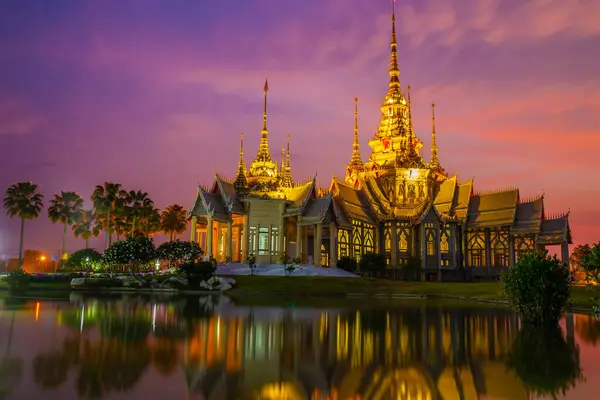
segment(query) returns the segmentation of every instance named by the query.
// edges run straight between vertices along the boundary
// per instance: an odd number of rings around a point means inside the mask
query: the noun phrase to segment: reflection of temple
[[[435,115],[432,110],[431,155],[428,162],[421,153],[423,144],[413,129],[410,86],[406,89],[401,86],[394,17],[393,15],[388,89],[380,106],[380,122],[368,143],[371,149],[370,157],[364,162],[359,149],[357,99],[355,107],[352,154],[343,179],[332,178],[328,193],[317,188],[315,178],[301,184],[292,183],[289,147],[283,152],[280,164],[271,158],[267,125],[267,87],[265,83],[263,121],[258,152],[247,171],[242,149],[235,179],[228,179],[217,173],[212,187],[200,187],[190,212],[191,222],[191,240],[198,241],[207,252],[219,260],[242,261],[250,253],[255,253],[259,262],[278,262],[283,254],[302,258],[304,263],[311,259],[315,265],[333,265],[340,256],[350,256],[358,259],[367,252],[379,252],[385,255],[390,267],[403,266],[412,257],[420,258],[424,271],[438,279],[462,276],[461,267],[466,267],[470,276],[491,276],[512,265],[522,252],[539,251],[546,246],[561,245],[562,259],[568,263],[568,244],[572,241],[567,213],[551,216],[546,213],[543,194],[526,200],[517,188],[481,193],[475,192],[474,178],[460,181],[458,175],[447,174],[440,161],[436,141]]]
[[[504,358],[517,331],[517,322],[511,313],[498,312],[490,314],[469,311],[448,313],[432,309],[400,309],[392,313],[374,310],[347,315],[337,313],[323,312],[309,323],[299,323],[291,318],[273,319],[212,317],[200,325],[197,333],[187,341],[185,360],[186,377],[191,394],[200,392],[205,399],[245,398],[260,399],[406,399],[477,399],[484,395],[489,398],[518,400],[527,398],[527,393],[515,377],[506,371]]]

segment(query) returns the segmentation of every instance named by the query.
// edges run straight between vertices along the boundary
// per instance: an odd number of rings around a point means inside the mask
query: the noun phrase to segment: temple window
[[[515,248],[515,253],[517,260],[522,255],[535,250],[535,246],[534,241],[532,237],[528,235],[518,235],[520,236],[515,236],[514,240]]]
[[[349,231],[344,229],[340,229],[338,232],[338,259],[342,258],[340,257],[350,256],[349,250],[350,248],[349,235]]]
[[[486,260],[486,255],[485,236],[483,231],[469,231],[468,234],[467,246],[468,248],[468,263],[470,267],[484,267],[487,265]]]
[[[259,228],[258,237],[258,255],[269,255],[269,228],[267,227],[261,227]]]
[[[271,228],[271,254],[273,255],[277,255],[279,248],[279,228],[275,227],[276,228]]]
[[[425,230],[426,244],[426,252],[428,256],[436,256],[436,233],[434,225],[432,222],[426,222],[424,225]]]
[[[390,265],[391,261],[391,248],[392,250],[391,242],[392,244],[391,235],[392,231],[391,230],[392,228],[391,223],[385,223],[384,226],[384,234],[383,232],[384,240],[384,251],[386,258],[387,265]]]
[[[492,260],[493,266],[498,267],[507,267],[510,265],[509,260],[509,239],[508,232],[500,230],[493,230],[491,233],[491,242]]]
[[[408,235],[405,229],[401,229],[399,236],[399,250],[403,252],[407,252],[408,250]]]
[[[447,254],[449,251],[449,240],[450,232],[446,229],[445,229],[441,232],[440,249],[442,254]]]
[[[250,253],[255,253],[257,249],[256,250],[257,238],[257,228],[256,226],[252,226],[250,227],[249,228],[249,247],[248,249]]]
[[[321,265],[324,266],[329,266],[329,253],[326,248],[325,245],[322,244],[320,248],[321,252]]]

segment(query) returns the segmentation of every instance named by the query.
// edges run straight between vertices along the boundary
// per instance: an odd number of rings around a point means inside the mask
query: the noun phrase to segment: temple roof
[[[457,177],[456,175],[441,183],[439,190],[436,196],[434,201],[434,205],[436,209],[439,213],[451,213],[457,184]]]
[[[324,197],[312,199],[309,199],[302,215],[302,224],[312,224],[323,221],[331,209],[333,196],[330,194]],[[330,218],[332,216],[330,212]]]
[[[560,244],[566,242],[572,245],[572,240],[568,218],[569,214],[568,213],[557,218],[541,220],[541,226],[540,233],[538,237],[538,243],[547,244]]]
[[[372,213],[369,202],[365,194],[360,190],[351,187],[335,178],[333,178],[332,185],[334,189],[334,197],[335,197],[342,201],[339,203],[349,218],[356,219],[373,224],[374,224],[376,220]]]
[[[495,227],[511,225],[514,223],[517,204],[519,196],[518,188],[508,190],[474,195],[470,198],[468,210],[468,218],[467,223],[469,227]]]
[[[543,195],[537,199],[530,201],[517,204],[515,219],[514,223],[510,231],[517,234],[536,234],[540,232],[540,228],[543,215]]]
[[[219,193],[223,199],[223,203],[227,208],[229,212],[239,214],[244,214],[244,207],[237,194],[234,183],[226,180],[221,177],[217,174],[216,177],[216,183],[219,189]]]
[[[314,178],[308,182],[304,184],[295,186],[286,192],[286,196],[287,200],[292,203],[287,206],[285,214],[290,215],[297,214],[301,212],[305,209],[307,203],[311,196],[316,185],[316,181]]]
[[[464,221],[467,217],[468,213],[471,196],[473,185],[473,179],[460,184],[455,192],[453,214],[457,217]]]

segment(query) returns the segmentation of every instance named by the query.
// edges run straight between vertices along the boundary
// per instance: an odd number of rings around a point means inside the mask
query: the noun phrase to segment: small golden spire
[[[409,153],[411,153],[415,150],[414,141],[414,137],[412,118],[411,95],[411,85],[409,84],[407,88],[407,95],[408,117],[408,134],[407,138],[409,146],[408,147]]]
[[[396,23],[395,16],[395,0],[392,0],[392,33],[390,46],[391,48],[390,69],[389,73],[390,77],[389,87],[400,87],[400,82],[399,78],[400,72],[398,65],[397,52],[397,46],[395,24]]]
[[[287,148],[286,163],[286,167],[289,168],[290,168],[290,136],[288,133],[287,138]]]
[[[358,99],[359,98],[355,97],[354,102],[355,103],[354,108],[354,131],[353,146],[353,150],[350,165],[361,165],[363,164],[359,149],[358,125]]]
[[[431,157],[431,163],[430,161],[431,166],[435,168],[439,167],[438,153],[438,149],[436,141],[435,118],[435,103],[433,102],[431,106],[432,108],[432,134]]]
[[[283,176],[284,173],[285,163],[284,164],[285,156],[285,149],[282,145],[281,156],[281,161],[280,172]]]
[[[242,132],[240,135],[240,157],[238,167],[238,171],[234,182],[234,186],[238,191],[242,191],[246,189],[248,184],[246,174],[246,168],[245,163],[243,157],[243,141],[244,135]]]

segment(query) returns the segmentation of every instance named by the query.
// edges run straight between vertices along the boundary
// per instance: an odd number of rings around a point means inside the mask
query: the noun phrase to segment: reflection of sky
[[[47,198],[61,190],[75,190],[88,197],[94,185],[110,179],[148,192],[160,207],[175,202],[191,206],[197,180],[210,183],[214,165],[227,176],[236,173],[238,134],[245,131],[247,161],[256,153],[262,114],[262,86],[266,75],[270,78],[269,121],[271,150],[276,159],[288,133],[292,134],[292,166],[295,179],[306,179],[318,168],[321,184],[326,185],[332,172],[341,177],[351,152],[353,97],[360,97],[360,134],[363,158],[369,155],[366,143],[377,127],[380,102],[387,88],[390,1],[334,0],[277,1],[269,0],[215,2],[183,0],[174,4],[155,1],[121,0],[91,1],[57,0],[51,8],[42,0],[25,0],[0,3],[0,44],[0,188],[20,179],[40,183]],[[600,171],[596,155],[600,140],[598,108],[600,104],[598,75],[600,36],[596,17],[600,12],[598,1],[558,0],[423,0],[404,0],[397,4],[400,69],[403,85],[412,83],[415,127],[428,155],[431,101],[435,100],[441,161],[449,172],[459,171],[462,180],[476,176],[477,190],[519,185],[525,198],[545,191],[547,212],[572,210],[573,239],[578,243],[598,241],[600,215],[593,201],[600,193],[590,182],[598,181]],[[50,251],[59,244],[54,236],[60,231],[44,217],[26,226],[28,246]],[[18,228],[18,221],[7,222],[3,214],[0,218],[1,231]],[[0,250],[15,253],[18,245],[16,234]],[[69,248],[81,247],[82,242],[69,241]]]
[[[506,343],[512,341],[503,332],[511,332],[512,316],[503,310],[484,312],[480,309],[443,312],[433,309],[425,315],[425,320],[419,319],[416,308],[407,308],[401,313],[396,311],[389,314],[388,327],[378,332],[369,331],[378,323],[368,318],[371,313],[365,310],[367,318],[358,324],[353,318],[357,312],[315,310],[311,320],[307,309],[299,319],[290,316],[268,317],[251,320],[262,312],[259,308],[254,308],[252,315],[245,317],[228,313],[213,316],[204,320],[195,334],[179,342],[180,359],[173,373],[167,377],[160,374],[150,365],[131,393],[136,398],[156,398],[164,396],[171,398],[184,398],[186,389],[183,365],[199,367],[221,364],[230,372],[241,370],[242,375],[253,379],[283,365],[310,366],[315,378],[321,368],[337,367],[346,362],[354,368],[371,365],[382,366],[402,353],[410,357],[404,361],[405,372],[409,373],[408,365],[415,365],[421,346],[410,349],[412,338],[429,337],[430,344],[425,349],[424,358],[434,366],[440,361],[439,356],[450,357],[446,350],[436,351],[436,343],[453,343],[444,333],[437,339],[431,330],[433,326],[445,327],[447,334],[464,322],[470,333],[458,332],[460,337],[455,344],[468,337],[465,347],[471,364],[489,372],[484,377],[487,387],[502,388],[504,376],[493,376],[489,371],[504,370],[502,361],[489,361],[487,342],[490,333],[482,330],[489,321],[500,330],[494,331],[495,349],[492,353],[497,357],[507,353]],[[8,357],[19,357],[23,365],[22,379],[15,392],[16,398],[38,398],[41,392],[34,378],[32,365],[36,356],[60,350],[66,338],[74,338],[79,332],[78,326],[68,327],[64,318],[70,307],[67,303],[54,304],[41,302],[36,320],[35,303],[28,304],[25,311],[16,312],[11,345],[8,349]],[[600,373],[596,360],[600,358],[599,348],[589,343],[593,338],[600,343],[600,334],[590,335],[590,322],[597,323],[586,316],[577,316],[575,320],[576,343],[581,347],[581,366],[586,379],[568,394],[567,399],[591,399],[600,387],[597,377]],[[176,320],[173,306],[149,306],[146,311],[147,323],[153,325]],[[77,369],[73,366],[66,382],[48,394],[65,398],[72,398],[76,389]],[[0,315],[0,349],[4,357],[12,313],[3,310]],[[96,328],[84,329],[83,338],[88,338],[92,344],[100,344],[101,336]],[[398,333],[399,343],[409,344],[407,350],[388,346],[393,339],[393,331]],[[86,320],[91,320],[101,307],[91,304],[87,307]],[[147,346],[151,348],[161,341],[151,335],[146,340]],[[336,332],[334,342],[328,338],[328,332]],[[379,355],[376,346],[385,346],[385,351]],[[108,398],[122,398],[123,394],[111,394]],[[468,369],[463,368],[458,371],[463,375]],[[427,334],[422,336],[424,326]],[[510,392],[520,392],[514,388]],[[81,308],[76,305],[75,312]]]

